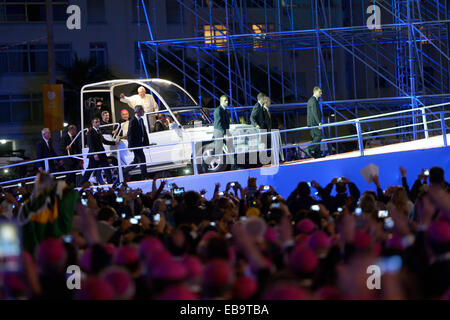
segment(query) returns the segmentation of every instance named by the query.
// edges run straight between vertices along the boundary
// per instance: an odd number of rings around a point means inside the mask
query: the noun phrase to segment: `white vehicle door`
[[[184,147],[182,143],[183,139],[183,133],[182,129],[176,127],[172,129],[150,133],[149,136],[149,141],[151,145],[156,144],[149,148],[148,159],[151,165],[159,165],[165,163],[170,163],[182,161],[184,157]],[[164,145],[171,144],[168,146]]]

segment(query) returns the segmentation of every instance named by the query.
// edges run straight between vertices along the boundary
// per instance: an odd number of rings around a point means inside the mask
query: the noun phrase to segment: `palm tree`
[[[92,57],[88,59],[80,59],[75,52],[73,60],[70,66],[66,66],[58,65],[62,72],[62,78],[57,82],[63,84],[64,90],[64,118],[67,122],[75,124],[79,127],[81,122],[80,115],[80,92],[82,87],[87,84],[98,82],[115,78],[111,71],[106,67],[97,63],[96,59]]]

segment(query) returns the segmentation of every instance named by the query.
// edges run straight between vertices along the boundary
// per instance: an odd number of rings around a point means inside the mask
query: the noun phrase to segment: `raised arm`
[[[126,96],[122,93],[121,92],[120,98],[120,102],[125,103],[126,103],[131,107],[133,107],[131,103],[131,97],[128,97]]]

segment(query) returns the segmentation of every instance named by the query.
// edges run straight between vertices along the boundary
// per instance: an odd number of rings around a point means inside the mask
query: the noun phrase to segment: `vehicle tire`
[[[201,155],[202,155],[200,160],[201,162],[199,165],[199,172],[205,173],[218,172],[225,171],[228,166],[225,162],[224,155],[221,160],[219,157],[214,156],[215,147],[214,143],[210,143],[202,146]]]

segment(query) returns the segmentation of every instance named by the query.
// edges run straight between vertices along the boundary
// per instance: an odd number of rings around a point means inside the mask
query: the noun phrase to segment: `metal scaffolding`
[[[176,39],[154,39],[151,29],[159,18],[155,15],[151,20],[147,12],[155,11],[158,1],[142,1],[138,5],[144,12],[151,40],[139,42],[142,71],[141,76],[150,77],[170,76],[172,81],[178,82],[195,95],[202,106],[215,107],[221,94],[229,95],[234,121],[247,121],[258,92],[265,92],[272,98],[272,108],[280,127],[288,128],[301,126],[299,117],[306,113],[305,105],[315,85],[321,86],[324,93],[322,106],[325,123],[388,111],[419,107],[428,104],[446,102],[450,96],[450,57],[449,42],[450,24],[447,0],[270,0],[176,0],[180,17],[180,36]],[[418,114],[402,119],[402,124],[414,124],[427,114]],[[379,16],[375,16],[376,28],[370,28],[367,23],[373,13],[372,6],[379,8]],[[326,136],[337,136],[339,132],[326,132]],[[417,138],[416,133],[412,136],[403,136],[404,140]]]

